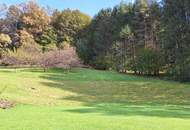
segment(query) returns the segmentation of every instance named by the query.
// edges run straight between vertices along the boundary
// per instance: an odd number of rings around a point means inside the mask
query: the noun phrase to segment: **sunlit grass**
[[[17,106],[8,110],[0,110],[0,130],[80,130],[158,130],[189,130],[190,126],[190,84],[186,84],[150,78],[146,78],[122,74],[109,71],[100,71],[88,69],[74,69],[69,72],[61,69],[52,69],[45,73],[40,69],[0,69],[0,98],[8,99],[17,103]]]

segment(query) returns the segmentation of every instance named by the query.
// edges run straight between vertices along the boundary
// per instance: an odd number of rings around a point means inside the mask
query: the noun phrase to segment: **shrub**
[[[132,67],[135,68],[136,68],[136,70],[139,74],[148,75],[159,75],[159,72],[163,66],[163,58],[160,52],[158,51],[156,51],[148,49],[144,49],[140,50],[136,58],[136,64]]]
[[[168,73],[168,77],[169,75],[172,79],[184,82],[189,82],[190,80],[190,60],[189,60],[190,58],[184,58],[186,59],[185,61],[182,57],[181,60],[177,60],[175,64],[172,64],[168,70],[167,75]]]
[[[76,49],[73,47],[69,47],[71,48],[68,48],[64,50],[55,50],[47,52],[46,51],[40,59],[40,63],[39,63],[44,69],[45,72],[47,70],[45,69],[51,68],[55,68],[53,67],[60,68],[69,69],[73,67],[77,67],[81,66],[80,62],[80,58],[79,60],[77,53],[76,55]]]
[[[94,66],[94,68],[102,70],[105,70],[110,68],[112,64],[111,65],[111,61],[109,57],[110,56],[99,56],[95,57],[95,58],[91,63],[92,66]]]

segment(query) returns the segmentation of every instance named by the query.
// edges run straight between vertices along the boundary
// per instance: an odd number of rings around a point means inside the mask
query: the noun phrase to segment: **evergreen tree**
[[[166,60],[169,71],[169,73],[174,79],[184,81],[190,81],[190,53],[189,48],[190,50],[190,43],[189,45],[190,39],[190,11],[190,1],[188,0],[180,0],[182,1],[176,0],[163,0],[163,11],[162,28],[161,39],[163,44],[163,48],[165,52]]]

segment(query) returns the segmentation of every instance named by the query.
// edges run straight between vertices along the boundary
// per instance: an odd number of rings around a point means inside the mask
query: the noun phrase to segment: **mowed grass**
[[[157,79],[132,76],[109,71],[100,71],[88,69],[74,69],[69,72],[59,69],[52,69],[47,72],[44,72],[40,69],[0,69],[0,98],[7,99],[16,102],[16,107],[5,110],[0,109],[0,130],[190,130],[190,84],[185,84],[169,81],[165,81]]]

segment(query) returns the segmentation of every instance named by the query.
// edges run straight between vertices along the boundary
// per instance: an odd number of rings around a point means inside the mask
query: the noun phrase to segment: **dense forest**
[[[190,81],[190,11],[190,0],[163,0],[158,2],[154,0],[137,0],[133,3],[122,2],[113,8],[104,9],[100,10],[98,14],[92,18],[78,10],[73,10],[67,9],[62,11],[54,10],[49,7],[41,7],[33,1],[31,1],[17,5],[8,6],[4,4],[0,5],[0,13],[1,17],[0,22],[0,57],[2,65],[41,65],[45,68],[54,67],[63,67],[68,68],[81,65],[81,63],[91,66],[97,69],[113,69],[123,73],[130,72],[140,75],[144,75],[157,76],[161,73],[165,73],[172,79],[182,81]]]

